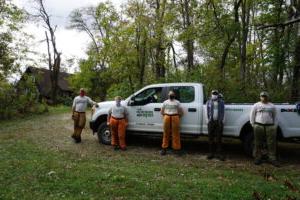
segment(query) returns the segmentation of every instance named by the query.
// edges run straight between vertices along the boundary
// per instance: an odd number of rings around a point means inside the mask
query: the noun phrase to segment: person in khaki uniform
[[[71,136],[75,141],[76,143],[80,143],[81,141],[81,135],[82,131],[85,126],[86,120],[86,115],[85,113],[87,106],[88,103],[96,106],[97,107],[98,107],[97,103],[93,101],[89,97],[85,96],[85,91],[82,87],[80,90],[80,95],[74,98],[72,108],[73,115],[72,113],[72,118],[74,121],[74,132],[72,136]]]
[[[109,109],[107,120],[107,125],[109,125],[111,129],[111,144],[114,148],[116,150],[120,149],[124,151],[126,150],[126,140],[125,142],[126,134],[126,129],[128,122],[127,115],[128,115],[127,111],[125,107],[121,105],[121,98],[122,97],[119,96],[115,97],[116,104]]]
[[[267,92],[260,92],[260,102],[254,104],[250,113],[250,122],[253,127],[254,133],[254,157],[255,159],[254,164],[258,165],[262,164],[262,149],[264,140],[266,137],[267,148],[267,152],[268,160],[273,166],[279,167],[279,164],[276,158],[277,136],[277,126],[276,109],[274,105],[269,101],[269,96]]]
[[[163,116],[163,134],[162,149],[160,153],[162,155],[166,155],[166,150],[169,146],[170,135],[171,136],[172,134],[172,147],[175,153],[180,154],[181,147],[180,134],[179,129],[180,131],[180,118],[183,114],[182,107],[181,109],[180,102],[175,99],[175,93],[171,90],[169,93],[169,99],[163,102],[163,105],[161,109],[161,113]]]

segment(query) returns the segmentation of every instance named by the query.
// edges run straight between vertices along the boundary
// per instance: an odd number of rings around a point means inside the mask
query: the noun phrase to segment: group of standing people
[[[267,92],[262,92],[260,95],[260,102],[257,102],[252,108],[250,114],[250,122],[253,128],[254,134],[254,150],[253,155],[255,159],[254,164],[259,165],[266,161],[277,167],[279,166],[276,156],[277,136],[277,122],[275,106],[269,101],[269,96]],[[225,104],[223,99],[223,95],[216,90],[211,91],[211,97],[206,103],[206,114],[209,143],[209,153],[207,157],[208,160],[215,158],[224,161],[225,157],[222,151],[222,139],[225,116]],[[163,156],[167,154],[167,150],[170,145],[170,137],[171,139],[171,145],[174,153],[180,155],[182,154],[181,148],[180,127],[180,119],[184,114],[183,110],[180,103],[177,99],[174,91],[170,91],[168,95],[168,99],[164,101],[160,112],[163,117],[163,134],[160,154]],[[121,97],[117,96],[115,99],[115,104],[109,110],[107,120],[107,124],[110,128],[111,132],[111,144],[115,150],[126,150],[126,143],[125,139],[126,135],[126,128],[128,124],[128,113],[125,106],[121,105]],[[81,132],[85,125],[85,111],[88,104],[99,106],[86,95],[84,89],[80,89],[80,95],[74,99],[72,108],[73,112],[72,117],[74,121],[74,132],[72,136],[76,143],[81,142]],[[267,152],[263,155],[263,149],[265,142],[267,147]]]

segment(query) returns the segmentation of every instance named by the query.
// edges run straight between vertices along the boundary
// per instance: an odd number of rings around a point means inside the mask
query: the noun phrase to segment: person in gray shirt
[[[96,105],[94,106],[98,107],[97,103],[91,100],[91,98],[86,96],[85,90],[82,87],[80,90],[80,95],[74,98],[72,108],[72,118],[74,121],[74,131],[71,137],[75,140],[76,143],[80,143],[81,141],[81,135],[82,131],[85,126],[86,122],[86,116],[85,112],[87,107],[87,104]]]
[[[250,122],[253,128],[254,132],[254,157],[255,159],[254,164],[258,165],[262,164],[262,149],[264,138],[266,138],[267,148],[267,152],[268,160],[273,166],[279,167],[279,164],[276,158],[277,136],[277,123],[278,125],[276,114],[276,109],[274,105],[269,101],[269,96],[267,92],[260,92],[260,99],[261,101],[254,104],[250,113]]]

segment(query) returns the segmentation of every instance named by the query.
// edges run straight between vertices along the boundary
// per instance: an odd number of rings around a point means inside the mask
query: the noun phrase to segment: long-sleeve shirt
[[[250,113],[250,122],[253,126],[254,123],[258,123],[268,125],[273,125],[271,124],[277,125],[276,109],[273,103],[265,103],[259,102],[255,104],[254,104]]]
[[[220,99],[215,101],[214,101],[211,99],[207,101],[206,106],[206,116],[207,122],[214,121],[218,120],[216,121],[224,122],[225,106],[224,101]]]
[[[87,105],[88,103],[95,106],[96,102],[92,101],[90,97],[84,96],[78,96],[74,98],[73,105],[72,107],[74,108],[75,112],[85,112],[87,107]]]

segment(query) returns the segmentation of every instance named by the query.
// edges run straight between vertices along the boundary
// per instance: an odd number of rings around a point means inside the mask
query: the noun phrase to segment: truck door
[[[136,95],[132,97],[130,105],[128,105],[128,111],[129,115],[128,117],[129,121],[128,130],[140,131],[149,132],[162,132],[162,117],[160,113],[160,110],[162,106],[162,102],[164,101],[166,97],[165,92],[166,88],[162,87],[156,87],[154,88],[148,88],[142,91]]]
[[[174,91],[176,95],[176,99],[180,102],[184,112],[183,118],[182,116],[181,120],[181,133],[194,134],[200,134],[200,130],[202,122],[202,112],[203,108],[201,103],[197,102],[196,93],[196,88],[193,86],[172,86],[174,87],[169,87],[169,91],[172,90]]]

